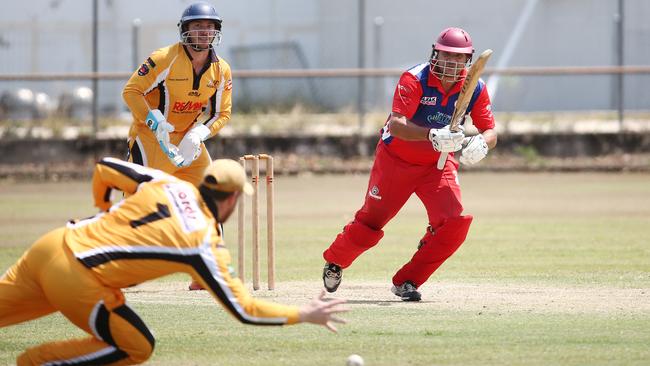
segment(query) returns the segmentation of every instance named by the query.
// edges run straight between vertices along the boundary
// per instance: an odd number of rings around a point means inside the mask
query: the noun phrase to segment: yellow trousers
[[[142,363],[150,357],[154,348],[154,337],[136,313],[126,305],[124,296],[120,289],[106,287],[96,278],[94,274],[77,260],[64,242],[63,228],[52,231],[37,240],[32,246],[0,279],[0,328],[37,318],[55,312],[60,312],[75,325],[90,335],[85,338],[60,341],[42,344],[28,349],[17,358],[17,365],[39,365],[49,362],[71,365],[81,364],[104,365],[126,365]]]
[[[153,133],[145,126],[133,127],[128,141],[129,155],[128,161],[141,165],[161,170],[182,180],[187,181],[197,186],[201,183],[206,168],[212,161],[210,156],[204,144],[201,145],[201,154],[189,167],[178,167],[173,164],[162,150]],[[178,146],[182,139],[183,135],[179,133],[170,133],[170,142]]]

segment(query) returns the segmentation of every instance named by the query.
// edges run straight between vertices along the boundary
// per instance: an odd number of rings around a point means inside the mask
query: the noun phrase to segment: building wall
[[[217,51],[229,61],[234,69],[303,67],[308,68],[349,68],[358,66],[358,2],[347,0],[245,0],[214,2],[224,21],[224,41]],[[441,29],[450,26],[461,26],[470,32],[478,52],[491,47],[495,52],[489,66],[496,65],[526,1],[518,0],[433,2],[425,0],[365,0],[365,67],[404,68],[428,60],[432,43]],[[0,14],[0,73],[65,72],[85,72],[91,70],[91,0],[32,0],[7,3]],[[539,0],[532,16],[523,33],[509,66],[594,66],[615,65],[615,22],[617,0]],[[143,60],[152,50],[178,41],[177,23],[182,11],[192,1],[182,0],[99,0],[99,20],[100,34],[99,71],[130,71],[134,69],[134,51],[132,47],[133,19],[141,18],[140,39],[136,60]],[[613,90],[615,76],[549,76],[545,77],[503,77],[494,96],[495,109],[506,111],[584,110],[614,108],[617,95]],[[358,80],[338,79],[242,81],[239,95],[235,84],[235,104],[280,103],[283,95],[290,99],[300,94],[309,102],[329,108],[342,108],[356,105]],[[650,2],[643,0],[625,0],[624,61],[626,65],[647,65],[650,58]],[[625,105],[627,109],[650,109],[650,75],[625,76]],[[368,107],[389,108],[396,77],[368,79],[366,85]],[[20,82],[0,82],[0,91],[25,86],[52,94],[58,94],[84,82],[57,82],[48,83]],[[121,108],[121,81],[101,81],[100,100],[105,109]]]

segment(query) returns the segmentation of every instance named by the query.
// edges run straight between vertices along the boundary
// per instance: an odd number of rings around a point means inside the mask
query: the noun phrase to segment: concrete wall
[[[584,171],[591,170],[617,172],[649,171],[650,134],[637,133],[569,134],[557,133],[507,135],[500,137],[498,149],[478,165],[470,167],[463,166],[461,171],[529,171]],[[212,157],[236,158],[249,153],[269,153],[275,157],[275,173],[279,175],[304,172],[325,173],[367,173],[372,165],[371,155],[359,156],[353,147],[357,145],[353,137],[265,137],[243,136],[211,139],[206,146]],[[61,179],[89,179],[95,162],[105,155],[125,159],[126,143],[123,139],[92,140],[88,139],[65,140],[57,139],[39,139],[35,140],[0,140],[0,179],[56,180]],[[362,140],[371,152],[377,141],[377,136],[368,136]]]

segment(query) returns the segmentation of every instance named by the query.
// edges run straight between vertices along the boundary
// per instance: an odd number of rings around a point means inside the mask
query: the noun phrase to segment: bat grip
[[[439,157],[437,165],[437,169],[439,170],[443,170],[444,167],[446,162],[448,153],[446,152],[442,152]]]
[[[439,157],[437,164],[437,169],[439,170],[443,170],[448,156],[448,152],[442,152]],[[450,131],[453,132],[457,132],[461,129],[458,128],[460,121],[456,119],[453,119],[453,115],[452,117],[453,121],[450,125]]]

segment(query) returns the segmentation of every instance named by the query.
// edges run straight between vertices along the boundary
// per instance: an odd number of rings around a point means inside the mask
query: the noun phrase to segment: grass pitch
[[[650,359],[650,246],[647,240],[650,221],[650,175],[634,174],[461,174],[465,209],[476,217],[466,242],[422,288],[423,302],[405,304],[389,292],[391,275],[411,256],[426,226],[426,214],[417,199],[412,199],[385,229],[386,237],[345,271],[343,283],[334,297],[348,298],[352,311],[344,316],[351,322],[339,327],[339,335],[331,334],[323,328],[306,325],[281,328],[255,327],[239,324],[204,292],[187,292],[188,277],[174,275],[124,291],[130,303],[156,335],[157,347],[149,365],[344,365],[346,357],[354,352],[363,356],[367,365],[421,365],[444,364],[467,365],[596,365],[600,364],[645,365]],[[255,297],[301,305],[320,290],[322,261],[321,253],[361,205],[368,176],[280,176],[276,178],[277,289],[256,291]],[[89,216],[93,211],[89,183],[23,184],[4,182],[0,184],[0,271],[11,265],[32,241],[48,230],[63,225],[68,218]],[[12,364],[22,349],[47,341],[84,335],[57,314],[0,330],[0,364]],[[235,217],[226,226],[226,238],[236,260]]]

